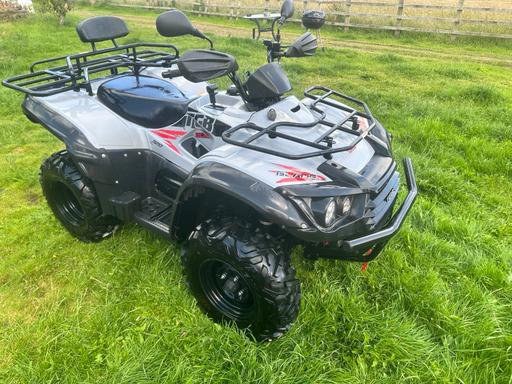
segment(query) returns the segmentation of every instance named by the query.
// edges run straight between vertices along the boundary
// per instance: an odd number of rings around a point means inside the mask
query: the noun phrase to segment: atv
[[[258,340],[276,339],[287,331],[299,313],[300,285],[290,259],[291,249],[300,244],[306,257],[340,259],[366,263],[376,257],[399,230],[418,193],[410,158],[403,161],[408,192],[399,208],[395,210],[400,176],[391,151],[391,137],[363,102],[321,85],[307,89],[302,100],[287,94],[292,88],[279,62],[283,58],[304,57],[314,54],[317,40],[307,32],[290,45],[281,45],[279,29],[275,41],[265,41],[268,62],[242,78],[237,74],[238,64],[234,56],[214,50],[212,41],[192,25],[183,12],[174,9],[157,16],[157,32],[166,37],[189,35],[208,40],[211,49],[193,49],[181,54],[175,45],[164,43],[136,43],[120,45],[116,40],[129,34],[125,21],[112,15],[89,18],[76,25],[81,41],[92,45],[91,51],[36,61],[30,67],[29,73],[3,80],[5,86],[27,94],[21,106],[28,119],[46,128],[65,144],[66,149],[50,156],[40,167],[40,181],[45,198],[56,217],[71,234],[84,242],[96,242],[112,235],[120,223],[133,221],[182,245],[181,259],[189,286],[200,307],[217,322],[230,322],[247,329]],[[293,14],[293,2],[284,0],[278,28]],[[227,75],[233,85],[222,91],[208,81]],[[112,47],[98,49],[96,43],[112,41]]]

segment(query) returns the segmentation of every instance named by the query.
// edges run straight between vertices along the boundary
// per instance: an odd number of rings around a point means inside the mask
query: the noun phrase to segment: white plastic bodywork
[[[37,99],[47,109],[58,115],[62,116],[79,129],[95,148],[107,150],[121,150],[148,149],[158,153],[187,172],[191,172],[195,166],[203,162],[212,162],[221,163],[248,174],[273,188],[284,185],[329,182],[329,178],[316,170],[326,159],[320,156],[298,160],[292,160],[225,143],[219,136],[214,136],[211,131],[212,121],[219,121],[230,127],[249,121],[264,127],[279,121],[298,122],[302,123],[315,121],[315,113],[308,106],[310,99],[300,101],[294,96],[285,97],[279,102],[265,109],[255,112],[248,111],[239,96],[230,96],[223,92],[217,94],[217,104],[222,110],[212,108],[205,89],[206,83],[194,84],[180,77],[169,80],[180,88],[189,98],[197,98],[191,102],[190,109],[196,111],[173,125],[156,129],[145,128],[124,119],[101,103],[95,95],[98,87],[106,78],[93,82],[93,96],[89,96],[85,90],[77,92],[72,91]],[[374,154],[373,148],[366,140],[362,140],[352,150],[333,154],[333,161],[356,173],[361,171]],[[291,153],[312,152],[311,148],[283,139],[264,136],[253,143]],[[318,124],[311,128],[290,127],[279,130],[312,141],[329,128]],[[198,159],[183,147],[182,143],[191,137],[196,138],[197,142],[210,151]],[[344,146],[354,140],[354,135],[337,130],[332,136],[334,140],[334,147]],[[339,122],[344,118],[343,111],[325,106],[323,109],[329,122]],[[144,70],[144,74],[161,78],[161,69]],[[268,117],[270,108],[276,110],[276,118],[272,121]],[[242,130],[237,135],[245,135]]]

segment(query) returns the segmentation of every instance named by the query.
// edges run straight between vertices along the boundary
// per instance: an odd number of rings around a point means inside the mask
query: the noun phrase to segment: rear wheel
[[[217,322],[233,322],[242,328],[248,328],[256,339],[261,340],[275,339],[286,332],[298,315],[300,298],[300,285],[295,276],[295,270],[291,267],[289,256],[284,253],[281,247],[281,242],[266,233],[260,228],[236,218],[209,219],[196,228],[190,235],[188,249],[184,250],[182,260],[190,288],[202,309]]]
[[[85,242],[97,242],[112,234],[117,226],[118,222],[115,218],[103,216],[97,197],[91,182],[79,172],[67,151],[61,151],[54,154],[43,162],[40,171],[40,180],[44,196],[53,212],[66,229],[74,236]]]

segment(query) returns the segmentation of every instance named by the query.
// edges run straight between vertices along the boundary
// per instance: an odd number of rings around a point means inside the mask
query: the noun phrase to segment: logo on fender
[[[301,170],[297,168],[291,166],[280,164],[275,163],[273,164],[283,169],[269,170],[277,176],[281,178],[275,182],[278,183],[301,182],[310,181],[312,182],[317,181],[326,181],[326,178],[324,176]]]

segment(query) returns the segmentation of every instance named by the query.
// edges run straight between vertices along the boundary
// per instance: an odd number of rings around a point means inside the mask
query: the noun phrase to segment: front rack
[[[361,101],[325,87],[319,86],[313,86],[305,91],[304,95],[313,100],[309,107],[321,116],[311,123],[281,122],[276,122],[265,128],[251,122],[241,124],[225,131],[222,136],[223,140],[228,143],[261,152],[289,159],[296,160],[319,156],[323,156],[327,159],[331,159],[334,153],[351,150],[369,134],[376,125],[375,121],[367,105]],[[266,135],[270,138],[282,138],[314,149],[314,151],[297,154],[293,154],[268,148],[260,145],[252,144],[255,140]],[[322,124],[331,128],[312,141],[281,132],[277,129],[284,127],[312,128],[318,124]],[[327,121],[325,112],[317,105],[322,104],[344,111],[347,115],[338,123]],[[339,130],[354,135],[354,139],[350,144],[336,148],[332,148],[333,142],[331,135]],[[233,134],[243,129],[255,131],[256,132],[243,140],[233,139]],[[330,97],[336,97],[359,106],[363,111],[336,102]],[[365,118],[368,123],[368,129],[362,130],[359,126],[359,118]],[[353,122],[351,128],[345,127],[349,122]],[[323,94],[313,94],[321,90]]]
[[[170,67],[179,55],[179,51],[174,45],[161,43],[135,43],[66,56],[61,56],[34,62],[30,67],[30,73],[11,77],[2,81],[3,86],[34,96],[41,97],[53,95],[71,90],[78,91],[83,88],[92,96],[91,78],[93,74],[108,71],[112,74],[117,74],[120,67],[131,68],[134,73],[138,75],[141,69],[147,67]],[[52,68],[39,69],[43,65]],[[162,49],[170,50],[170,52],[163,51]]]

